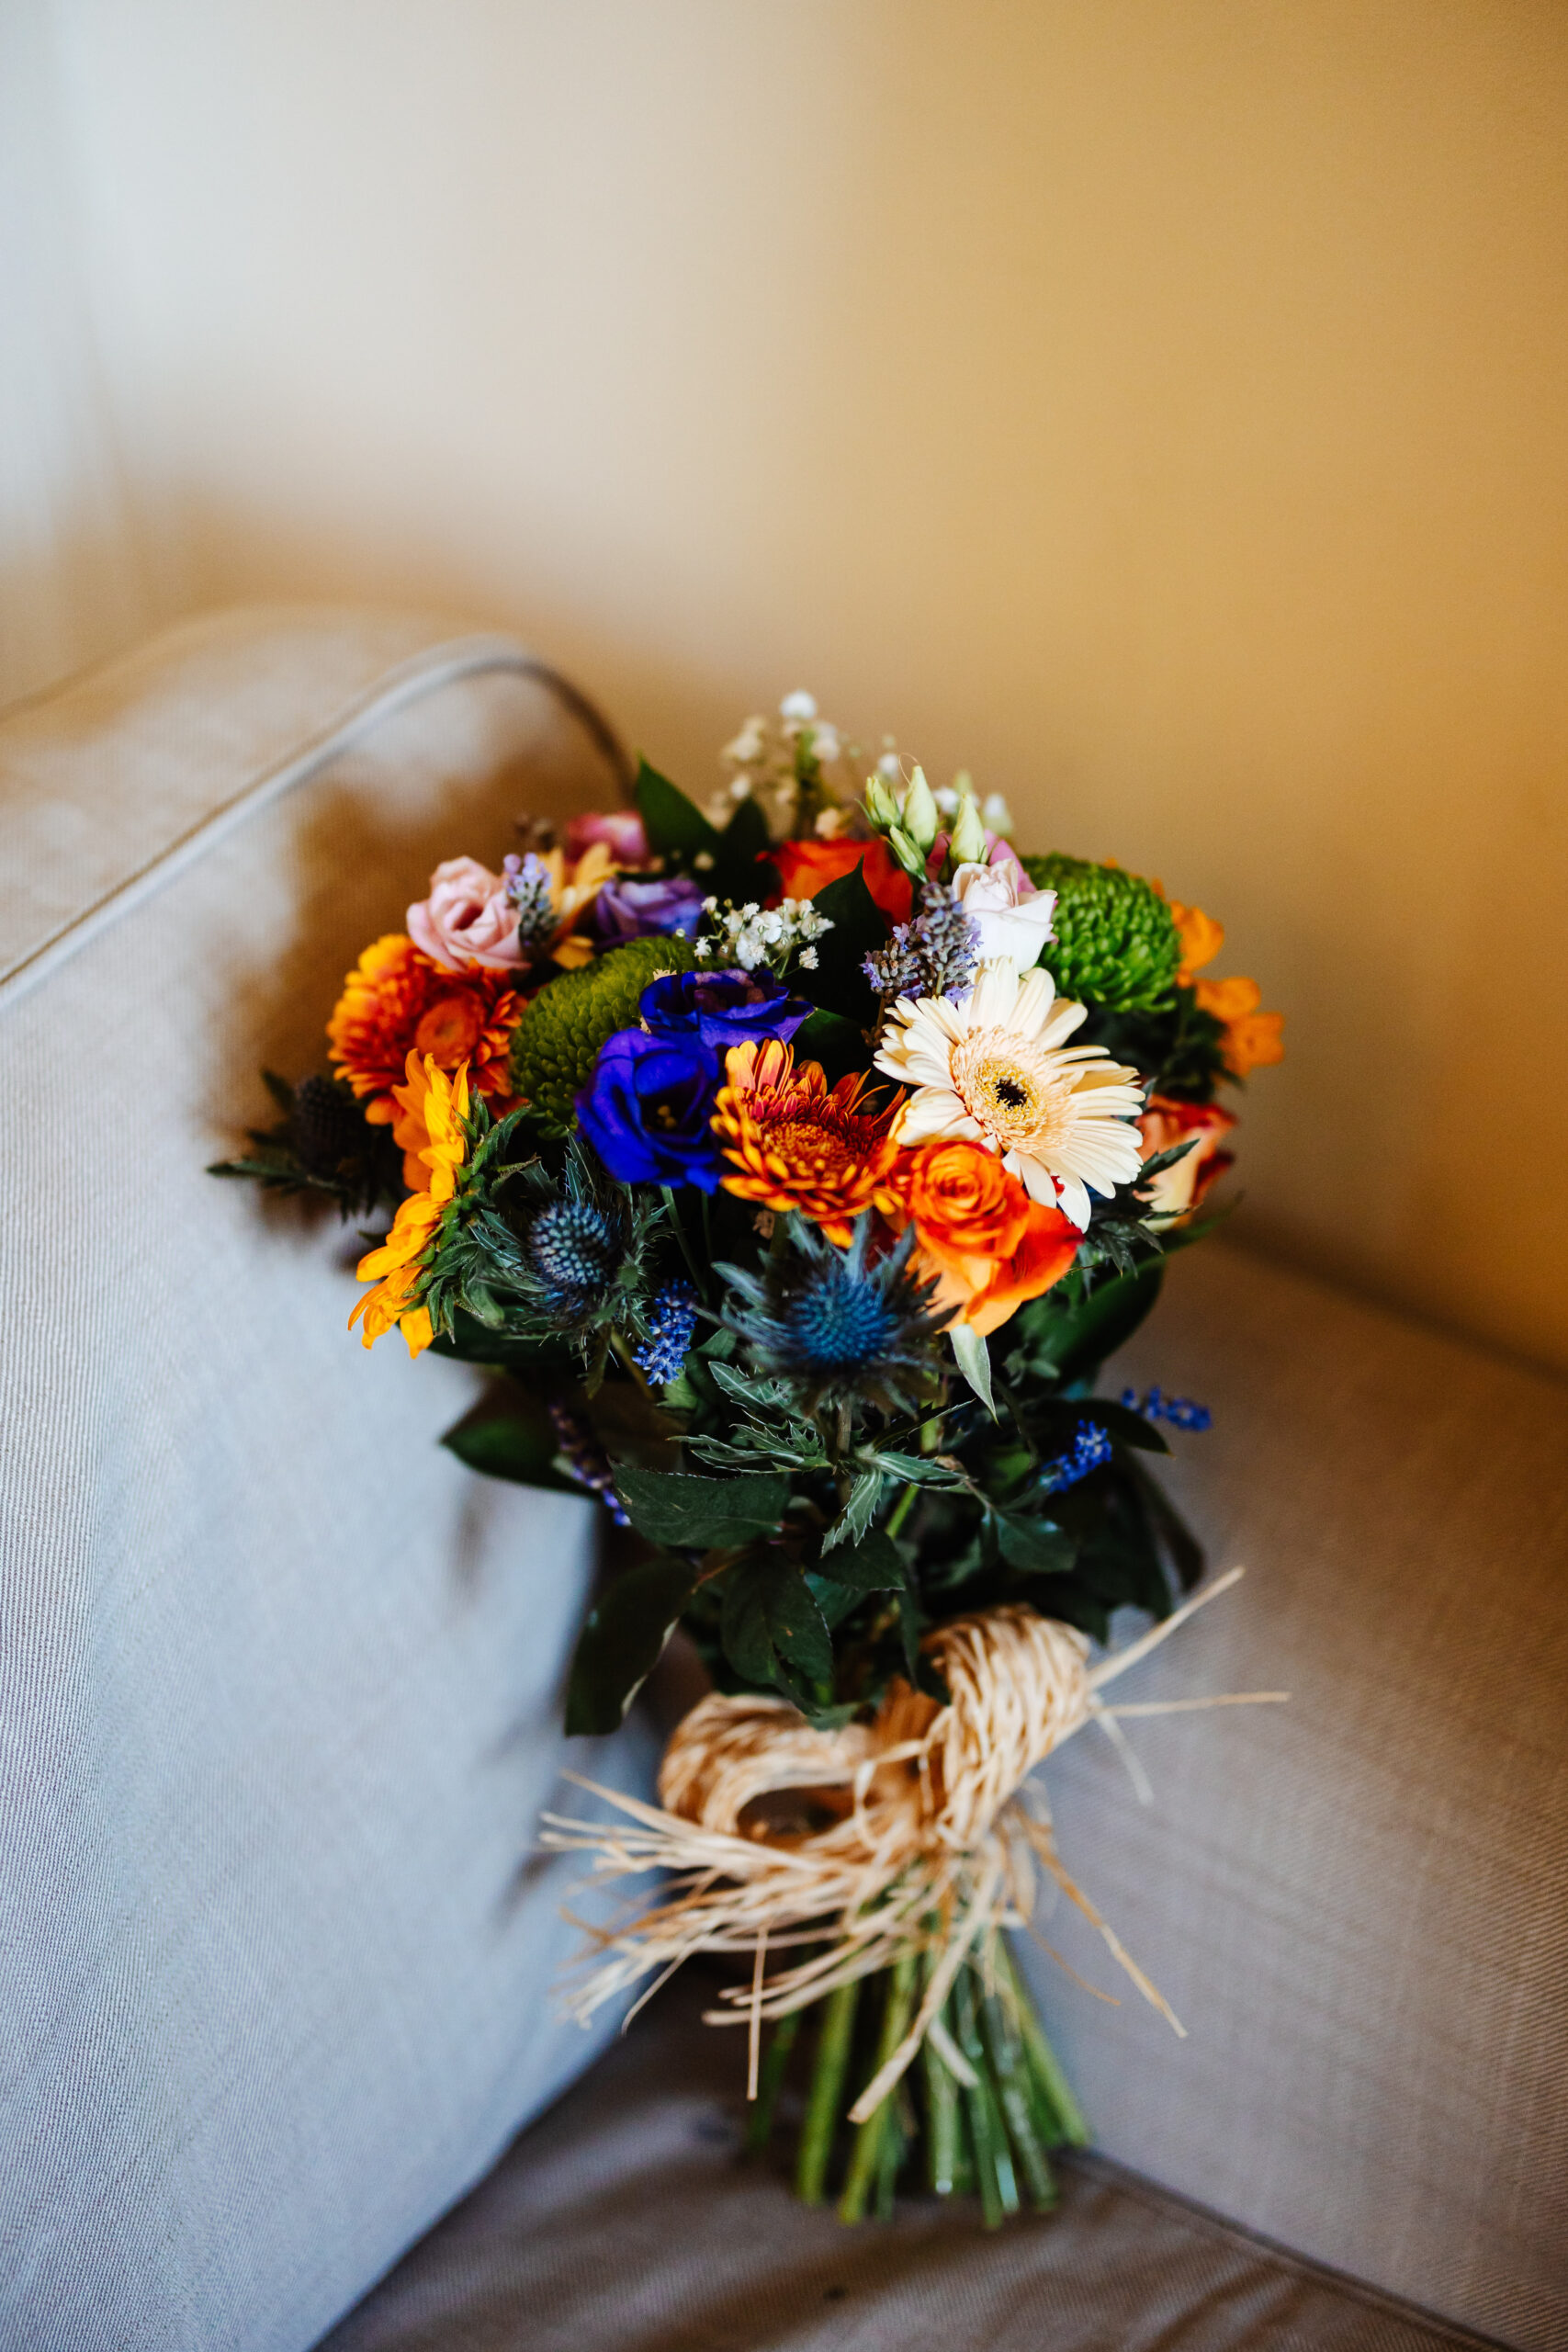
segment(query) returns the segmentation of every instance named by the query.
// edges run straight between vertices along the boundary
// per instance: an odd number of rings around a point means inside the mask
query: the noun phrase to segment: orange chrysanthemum
[[[359,1321],[363,1344],[367,1348],[396,1325],[401,1329],[412,1358],[431,1344],[433,1335],[429,1314],[414,1301],[420,1280],[420,1261],[457,1190],[457,1173],[468,1150],[464,1122],[469,1106],[468,1074],[466,1064],[450,1080],[428,1053],[423,1059],[411,1050],[406,1059],[407,1096],[417,1104],[419,1123],[427,1138],[418,1179],[421,1187],[400,1206],[386,1242],[360,1259],[356,1278],[378,1285],[357,1303],[350,1317],[350,1328]]]
[[[346,982],[328,1025],[330,1058],[365,1104],[371,1124],[393,1125],[406,1153],[423,1148],[405,1111],[401,1124],[395,1096],[411,1052],[448,1073],[466,1062],[475,1090],[498,1106],[505,1107],[509,1080],[508,1049],[521,1011],[511,973],[471,965],[458,973],[445,970],[419,950],[405,933],[386,934],[367,949]]]
[[[1181,961],[1177,976],[1179,982],[1192,987],[1200,1007],[1223,1023],[1227,1032],[1223,1054],[1228,1072],[1240,1080],[1253,1069],[1280,1063],[1285,1057],[1282,1040],[1283,1014],[1258,1012],[1261,992],[1257,981],[1238,976],[1218,980],[1196,978],[1199,968],[1211,962],[1224,943],[1224,928],[1201,910],[1174,900],[1168,902],[1181,942]]]
[[[867,1207],[891,1205],[886,1181],[897,1152],[887,1133],[895,1108],[872,1109],[864,1100],[867,1079],[854,1073],[829,1089],[822,1067],[811,1061],[795,1068],[793,1048],[772,1039],[730,1048],[726,1062],[728,1083],[718,1093],[712,1125],[737,1172],[724,1176],[725,1189],[775,1211],[795,1210],[810,1218],[838,1246],[849,1245],[855,1218]]]

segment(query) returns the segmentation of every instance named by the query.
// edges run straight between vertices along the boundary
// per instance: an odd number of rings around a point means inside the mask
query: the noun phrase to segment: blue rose
[[[641,1017],[654,1035],[699,1041],[721,1057],[733,1046],[773,1038],[787,1042],[815,1009],[770,974],[725,969],[665,975],[650,982],[638,1001]]]
[[[603,886],[594,901],[594,922],[600,936],[612,943],[642,936],[695,933],[701,921],[705,894],[701,886],[688,877],[648,878],[616,876]]]
[[[622,1183],[692,1184],[709,1193],[718,1187],[722,1166],[711,1120],[721,1075],[718,1057],[697,1038],[657,1036],[637,1029],[613,1033],[599,1052],[588,1087],[576,1100],[581,1127],[610,1174]]]

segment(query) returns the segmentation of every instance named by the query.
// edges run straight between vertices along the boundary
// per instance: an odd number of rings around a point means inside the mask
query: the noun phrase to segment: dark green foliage
[[[1159,1009],[1169,1003],[1180,958],[1180,942],[1168,905],[1149,882],[1118,868],[1056,854],[1024,858],[1024,868],[1036,886],[1058,892],[1053,925],[1055,936],[1040,956],[1063,996],[1115,1012]]]
[[[679,935],[632,940],[576,971],[568,972],[547,983],[531,1001],[513,1035],[510,1068],[513,1091],[525,1100],[547,1134],[566,1135],[576,1126],[576,1097],[587,1085],[601,1046],[614,1032],[637,1025],[640,994],[658,974],[693,969],[696,961],[690,944]]]
[[[596,1736],[614,1731],[668,1643],[692,1594],[698,1572],[691,1564],[661,1552],[615,1578],[605,1589],[586,1622],[575,1653],[567,1700],[566,1730],[571,1736]]]
[[[788,1479],[765,1474],[710,1477],[623,1468],[616,1476],[617,1492],[635,1527],[652,1541],[702,1548],[737,1544],[776,1530],[791,1496]]]
[[[818,963],[815,970],[794,969],[790,986],[819,1008],[836,1014],[862,1032],[868,1031],[878,1020],[879,1000],[863,967],[867,954],[883,946],[889,935],[889,925],[866,888],[862,866],[830,882],[814,897],[813,906],[835,926],[818,942]],[[866,1058],[863,1043],[859,1065],[863,1068]]]
[[[768,898],[777,888],[777,875],[759,862],[770,847],[766,823],[761,806],[751,798],[739,803],[726,828],[718,828],[672,783],[642,760],[634,793],[651,852],[663,859],[667,870],[691,875],[721,899],[729,897],[739,902]]]
[[[1237,1084],[1224,1065],[1225,1025],[1199,1005],[1194,989],[1180,983],[1171,991],[1168,1002],[1157,1010],[1115,1011],[1093,1003],[1073,1043],[1101,1045],[1114,1058],[1141,1071],[1152,1094],[1207,1104],[1221,1083]]]
[[[560,1442],[543,1398],[523,1383],[514,1380],[497,1385],[442,1437],[441,1442],[468,1467],[479,1473],[513,1482],[577,1493],[582,1488],[554,1467]]]

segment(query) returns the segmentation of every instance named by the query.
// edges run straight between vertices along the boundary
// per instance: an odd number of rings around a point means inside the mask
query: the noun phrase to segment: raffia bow
[[[656,1970],[644,1999],[696,1952],[749,1954],[752,1982],[728,1988],[708,2022],[750,2026],[753,2091],[761,2022],[782,2018],[916,1950],[927,1954],[925,1994],[906,2035],[850,2111],[856,2123],[875,2111],[930,2034],[961,2080],[974,2075],[940,2025],[943,2003],[967,1955],[998,1928],[1028,1922],[1041,1865],[1100,1932],[1122,1968],[1179,2035],[1180,2022],[1059,1862],[1042,1792],[1024,1784],[1035,1766],[1091,1719],[1115,1728],[1099,1691],[1243,1573],[1235,1568],[1135,1643],[1090,1668],[1086,1637],[1019,1604],[953,1620],[926,1639],[951,1697],[946,1706],[897,1680],[871,1722],[818,1731],[783,1699],[711,1694],[692,1710],[671,1735],[659,1777],[663,1811],[571,1775],[624,1816],[602,1825],[546,1814],[543,1844],[592,1855],[596,1879],[664,1870],[673,1875],[660,1900],[615,1927],[589,1930],[596,1962],[569,1994],[569,2009],[585,2022],[599,2007]],[[805,1947],[807,1956],[768,1975],[767,1954]],[[1280,1699],[1263,1691],[1177,1706]]]

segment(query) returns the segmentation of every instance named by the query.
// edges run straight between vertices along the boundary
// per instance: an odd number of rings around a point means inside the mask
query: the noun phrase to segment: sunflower
[[[420,1120],[429,1140],[419,1156],[424,1170],[424,1185],[400,1206],[387,1241],[360,1260],[355,1277],[378,1285],[358,1302],[350,1317],[350,1329],[363,1317],[362,1342],[367,1348],[395,1325],[401,1329],[412,1358],[432,1343],[430,1315],[416,1300],[421,1283],[420,1261],[457,1190],[457,1174],[468,1151],[466,1122],[469,1102],[468,1074],[466,1063],[450,1079],[427,1053],[423,1061],[412,1050],[407,1057],[407,1095],[418,1101]]]
[[[886,1181],[897,1154],[889,1131],[894,1111],[871,1107],[864,1100],[865,1075],[853,1073],[829,1089],[823,1069],[812,1061],[795,1067],[793,1048],[775,1039],[733,1046],[726,1057],[727,1083],[717,1094],[712,1125],[735,1171],[722,1177],[725,1189],[775,1211],[797,1210],[841,1248],[850,1244],[856,1217],[867,1207],[887,1205]]]
[[[366,1105],[366,1116],[373,1125],[393,1125],[397,1141],[416,1160],[423,1143],[410,1109],[394,1099],[411,1053],[446,1072],[467,1064],[474,1088],[498,1109],[510,1107],[508,1061],[509,1040],[522,1012],[512,983],[516,975],[471,964],[460,971],[445,970],[400,933],[375,941],[345,979],[344,991],[329,1021],[330,1059]]]
[[[1021,978],[1010,962],[989,962],[963,1001],[899,999],[874,1059],[878,1068],[915,1090],[903,1104],[894,1131],[901,1146],[959,1137],[985,1144],[1038,1203],[1057,1206],[1080,1231],[1089,1225],[1089,1190],[1107,1196],[1136,1177],[1141,1164],[1141,1139],[1133,1121],[1144,1105],[1136,1071],[1114,1062],[1100,1046],[1068,1047],[1065,1043],[1087,1017],[1083,1004],[1056,1000],[1051,974],[1039,968]]]

